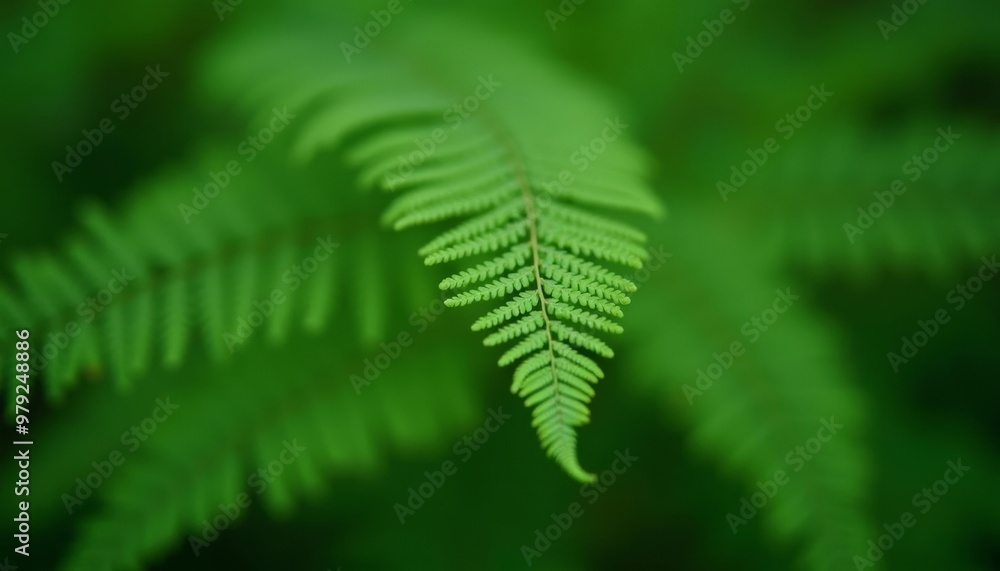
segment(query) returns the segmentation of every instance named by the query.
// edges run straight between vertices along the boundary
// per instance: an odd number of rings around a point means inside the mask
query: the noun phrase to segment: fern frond
[[[103,208],[91,207],[80,216],[83,230],[69,237],[61,253],[21,256],[14,265],[13,279],[0,288],[0,327],[31,330],[33,375],[44,375],[47,394],[58,401],[84,372],[109,376],[118,387],[125,387],[157,365],[176,367],[183,363],[195,341],[217,362],[259,340],[280,344],[295,327],[317,333],[325,328],[337,302],[336,282],[348,282],[361,318],[358,322],[362,339],[374,344],[381,340],[388,296],[383,295],[386,280],[373,237],[379,229],[349,224],[353,199],[315,192],[306,174],[287,170],[280,149],[249,164],[210,202],[193,208],[191,187],[201,188],[231,155],[209,152],[188,172],[169,173],[146,184],[113,215]],[[260,302],[274,306],[260,327],[240,328]],[[335,249],[345,235],[335,236],[331,228],[352,228],[351,241],[363,245],[347,253]],[[293,269],[317,253],[326,260],[313,259],[306,268]],[[269,297],[278,289],[284,302],[270,304]],[[7,359],[13,347],[1,347],[0,358]],[[287,189],[283,195],[273,191],[279,183]],[[127,283],[108,285],[118,275]]]
[[[389,188],[399,194],[384,211],[383,222],[397,229],[455,219],[456,224],[418,250],[428,265],[477,259],[441,282],[441,289],[454,292],[445,304],[454,307],[484,301],[503,301],[472,324],[475,331],[499,328],[486,337],[486,345],[512,344],[500,358],[500,364],[532,363],[530,394],[515,388],[535,410],[535,421],[544,449],[576,479],[591,480],[576,458],[576,428],[588,421],[589,382],[604,375],[593,361],[569,346],[608,357],[614,353],[597,335],[622,331],[615,321],[636,285],[604,263],[638,270],[647,256],[644,233],[601,212],[610,208],[659,216],[662,208],[645,186],[646,157],[628,138],[618,110],[587,85],[569,77],[540,58],[478,31],[470,34],[464,24],[448,27],[451,38],[445,43],[406,33],[384,40],[384,52],[366,54],[368,76],[359,77],[357,69],[318,58],[305,39],[291,45],[283,60],[300,62],[297,75],[281,69],[282,82],[267,84],[267,93],[249,94],[247,105],[264,107],[286,99],[316,83],[316,75],[330,75],[327,98],[315,93],[315,110],[295,149],[300,156],[311,157],[325,148],[337,149],[357,171],[361,186]],[[525,382],[526,369],[517,369],[515,387]],[[260,75],[238,72],[248,85]],[[439,30],[448,23],[433,23],[419,29]],[[231,77],[234,72],[220,65],[216,73]],[[406,53],[409,59],[391,60],[391,53]],[[433,74],[416,73],[423,68],[435,70]],[[314,45],[325,45],[320,34]]]
[[[962,136],[925,171],[918,170],[910,159],[936,142],[938,125],[927,121],[897,133],[876,135],[845,125],[825,130],[822,137],[806,139],[784,151],[788,156],[754,180],[755,189],[738,199],[744,203],[743,215],[761,221],[755,226],[762,231],[759,241],[771,245],[775,256],[805,267],[819,275],[837,273],[865,279],[889,267],[952,279],[950,274],[958,266],[1000,249],[1000,203],[996,199],[1000,181],[1000,147],[993,132],[973,124],[955,124],[954,131]],[[890,190],[898,179],[906,188],[899,196]],[[866,219],[858,212],[859,208],[876,215]],[[850,170],[838,167],[845,164],[858,165]],[[824,173],[818,182],[817,173]]]
[[[388,187],[401,193],[384,212],[383,221],[397,229],[455,219],[460,222],[418,250],[427,265],[480,258],[440,284],[455,293],[444,303],[452,307],[493,300],[505,300],[474,322],[473,331],[496,329],[484,339],[487,346],[511,344],[499,359],[499,364],[529,363],[515,373],[513,391],[535,410],[534,422],[544,449],[574,477],[588,482],[592,477],[578,465],[575,429],[589,420],[587,404],[594,393],[590,384],[604,375],[594,361],[570,347],[610,358],[614,350],[596,335],[622,332],[616,322],[636,285],[602,263],[640,269],[647,256],[644,233],[599,211],[608,207],[659,215],[660,207],[644,185],[645,160],[623,132],[617,111],[599,97],[582,96],[593,89],[563,77],[550,66],[531,64],[537,56],[493,58],[489,62],[502,83],[497,87],[452,52],[435,50],[420,38],[407,38],[406,53],[433,62],[441,77],[416,77],[404,64],[384,59],[376,65],[387,76],[357,82],[339,93],[335,102],[320,110],[296,145],[305,157],[316,153],[321,146],[341,148],[364,185]],[[453,101],[462,99],[467,78],[478,78],[476,112],[463,113],[459,125],[442,124]],[[570,171],[573,152],[593,142],[599,152],[583,170]],[[496,46],[478,35],[466,44],[488,58]],[[419,158],[419,165],[404,173],[407,156]],[[385,96],[386,84],[409,97]],[[434,148],[413,154],[435,136]],[[293,80],[278,91],[299,89]],[[304,70],[299,82],[311,82]],[[436,101],[447,101],[431,113]],[[573,105],[552,104],[566,99]],[[393,121],[405,114],[406,122]]]
[[[384,465],[394,451],[425,450],[474,422],[479,414],[474,383],[466,382],[445,349],[428,348],[403,359],[359,400],[346,379],[355,360],[338,331],[330,331],[320,336],[299,335],[286,347],[267,347],[225,364],[226,378],[218,378],[220,368],[192,362],[180,371],[159,371],[127,398],[106,390],[93,401],[85,419],[128,411],[169,394],[177,415],[162,424],[151,438],[87,502],[101,503],[101,509],[93,514],[73,513],[84,519],[62,568],[68,571],[106,569],[113,571],[143,567],[165,551],[198,549],[198,556],[210,555],[219,548],[210,541],[192,544],[191,537],[204,541],[205,524],[220,516],[220,504],[230,505],[243,493],[251,503],[229,525],[240,528],[250,512],[284,513],[332,492],[335,479],[370,473]],[[51,479],[39,483],[62,511],[61,493],[70,487],[74,473],[87,467],[91,456],[80,455],[77,469],[54,471]],[[261,478],[259,471],[277,461],[289,442],[302,449],[280,473]],[[426,387],[416,370],[439,370],[435,385]],[[113,432],[129,420],[127,416],[107,423],[106,432]],[[287,367],[288,362],[315,362],[313,366],[298,370]],[[73,423],[64,419],[59,428],[66,433]],[[136,405],[130,408],[121,406],[124,397]],[[219,535],[240,532],[222,529]]]
[[[766,524],[783,539],[805,540],[804,568],[816,571],[851,568],[856,549],[875,533],[865,511],[870,461],[865,446],[867,399],[854,385],[828,329],[803,299],[787,309],[758,338],[747,334],[742,324],[774,303],[775,287],[786,279],[759,272],[766,265],[767,253],[746,242],[742,234],[736,232],[690,243],[675,272],[654,275],[646,285],[662,292],[671,320],[638,311],[635,327],[643,331],[631,377],[668,407],[670,420],[681,420],[690,426],[692,446],[716,459],[756,491],[752,483],[772,478],[778,469],[786,471],[790,481],[760,511],[762,517],[731,525],[735,533],[743,533],[747,526]],[[715,207],[692,208],[676,205],[677,219],[662,240],[672,240],[707,224],[718,215]],[[789,462],[789,455],[818,433],[822,420],[832,417],[843,426],[805,465]],[[744,347],[718,379],[699,379],[699,372],[716,367],[715,355],[731,348],[735,339]],[[734,273],[743,277],[739,296],[726,282]],[[731,499],[734,515],[739,511],[740,497]]]

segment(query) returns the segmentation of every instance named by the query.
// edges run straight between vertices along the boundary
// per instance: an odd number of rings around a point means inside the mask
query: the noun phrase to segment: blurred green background
[[[433,232],[395,233],[378,225],[387,197],[353,188],[354,174],[333,152],[304,165],[291,159],[292,136],[277,138],[199,219],[231,227],[229,251],[197,233],[209,223],[182,225],[175,206],[238,153],[238,145],[270,119],[271,107],[252,108],[243,97],[298,63],[281,59],[273,30],[285,25],[288,44],[322,36],[313,57],[343,60],[338,47],[387,2],[129,2],[52,2],[34,34],[24,28],[45,2],[7,2],[0,9],[0,30],[8,34],[0,61],[3,109],[0,299],[5,410],[11,408],[13,330],[29,327],[38,341],[63,324],[48,308],[56,298],[82,300],[109,279],[98,271],[72,287],[59,269],[66,259],[87,268],[80,240],[99,241],[129,268],[147,224],[186,244],[149,247],[195,282],[212,268],[190,252],[232,260],[231,292],[202,290],[201,309],[177,320],[228,324],[228,309],[271,289],[279,272],[241,289],[239,265],[257,251],[280,268],[305,256],[271,235],[333,236],[341,250],[282,317],[282,323],[253,336],[233,354],[171,321],[169,284],[127,286],[137,308],[98,316],[93,329],[136,345],[127,354],[101,353],[89,335],[32,380],[31,559],[0,553],[20,569],[520,569],[541,531],[578,501],[584,513],[529,565],[539,569],[933,569],[1000,570],[997,346],[1000,339],[1000,280],[976,284],[1000,250],[1000,6],[994,2],[659,2],[403,1],[403,10],[371,43],[375,51],[418,31],[447,49],[452,28],[425,20],[446,13],[455,25],[486,31],[617,98],[630,135],[649,151],[653,188],[670,214],[660,221],[638,223],[663,260],[641,276],[592,408],[594,422],[580,432],[581,463],[602,472],[625,450],[639,459],[600,490],[582,489],[545,456],[496,353],[467,330],[475,312],[437,309],[439,268],[424,268],[414,252]],[[414,342],[358,396],[350,380],[402,332]],[[60,181],[52,165],[107,116],[116,128]],[[190,538],[245,492],[251,502],[209,546],[193,550]],[[448,460],[458,468],[402,525],[396,508]],[[169,396],[179,409],[133,450],[120,437]],[[159,64],[169,75],[122,119],[113,103]],[[67,510],[66,497],[117,450],[126,459],[77,507]],[[156,308],[167,351],[150,359],[141,332],[110,320],[145,320]],[[789,480],[734,533],[731,519],[780,469]],[[949,319],[907,363],[891,362],[902,346],[941,310]],[[697,377],[740,340],[746,349],[702,395],[691,396]],[[898,179],[908,187],[858,235],[845,230]],[[907,512],[917,521],[870,566],[858,562]],[[778,148],[732,193],[719,190],[771,137]],[[512,417],[475,451],[461,446],[500,407]],[[787,287],[799,298],[765,330],[753,324]],[[15,464],[3,462],[5,538],[15,513]],[[800,454],[831,416],[844,427],[813,454]],[[971,468],[955,484],[933,487],[958,460]],[[292,439],[308,449],[289,463],[278,461]],[[316,220],[295,217],[283,202],[307,203]],[[275,213],[266,222],[253,218],[253,205]],[[260,469],[271,470],[273,481],[248,480]],[[243,192],[246,206],[220,204]],[[946,146],[938,129],[961,135]],[[32,277],[53,266],[43,284]]]

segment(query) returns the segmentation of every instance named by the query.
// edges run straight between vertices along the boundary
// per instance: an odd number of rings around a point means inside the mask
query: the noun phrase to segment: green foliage
[[[273,289],[296,290],[292,303],[279,304],[256,335],[281,344],[295,326],[316,332],[325,329],[335,300],[331,289],[346,262],[343,256],[331,256],[303,280],[291,271],[322,244],[335,249],[343,236],[333,237],[330,231],[351,216],[332,195],[318,195],[291,177],[279,181],[290,189],[280,197],[271,191],[279,182],[258,164],[259,171],[237,175],[238,186],[198,210],[193,207],[190,188],[201,188],[212,179],[204,175],[232,158],[218,152],[209,155],[187,175],[168,175],[150,183],[132,202],[113,215],[98,207],[90,208],[81,219],[85,230],[67,240],[63,254],[23,257],[16,261],[17,287],[0,290],[0,320],[41,332],[64,332],[70,323],[79,331],[64,353],[52,358],[35,354],[35,373],[45,371],[48,395],[60,400],[85,371],[104,371],[122,388],[151,369],[155,360],[169,369],[184,362],[189,348],[196,340],[216,360],[226,359],[247,342],[236,330],[240,319],[245,320],[255,301],[266,300]],[[366,274],[351,272],[360,300],[376,291],[362,283]],[[108,299],[108,284],[116,270],[126,276],[126,284],[115,283]],[[353,252],[358,266],[366,254],[360,247]],[[372,240],[371,232],[360,238],[362,244]],[[13,347],[2,348],[8,356]]]
[[[498,359],[501,367],[519,362],[512,390],[534,408],[533,421],[545,450],[574,477],[585,482],[593,479],[577,461],[575,428],[588,422],[593,385],[604,372],[583,350],[611,358],[611,347],[586,331],[619,333],[622,329],[606,316],[621,317],[631,283],[599,262],[640,269],[647,255],[644,235],[631,227],[585,208],[620,209],[659,215],[660,207],[644,184],[644,157],[621,132],[620,113],[598,96],[587,96],[593,88],[560,76],[557,66],[482,34],[450,33],[448,40],[427,44],[423,38],[407,38],[407,62],[375,54],[336,66],[315,56],[324,39],[320,33],[311,41],[295,30],[296,42],[274,40],[277,45],[292,46],[279,61],[303,62],[293,70],[272,68],[268,74],[284,74],[260,104],[277,105],[307,90],[315,101],[295,148],[300,157],[310,157],[326,146],[339,149],[360,173],[359,182],[401,193],[387,208],[382,220],[397,230],[457,218],[464,220],[419,249],[427,265],[482,259],[441,282],[442,290],[460,290],[444,302],[449,307],[509,299],[475,322],[473,331],[502,328],[487,338],[486,345],[517,342]],[[576,149],[600,140],[599,154],[590,152],[585,173],[572,176],[569,161]],[[437,77],[414,76],[412,60],[420,67],[436,66],[448,71]],[[416,175],[399,157],[418,155]],[[444,29],[447,23],[426,23],[422,31]],[[224,57],[216,65],[219,74],[230,67]],[[565,172],[573,182],[557,182]],[[315,86],[316,78],[322,76],[327,84]],[[466,52],[457,58],[458,45]]]
[[[889,263],[899,271],[923,271],[935,275],[946,274],[959,260],[974,259],[1000,248],[1000,226],[992,209],[982,207],[992,203],[1000,175],[1000,146],[991,141],[991,135],[970,124],[955,123],[952,130],[960,137],[927,168],[922,170],[911,161],[934,144],[940,125],[924,121],[903,131],[868,133],[853,127],[830,126],[822,134],[782,151],[784,160],[759,175],[759,184],[770,189],[767,194],[739,196],[748,211],[760,218],[759,237],[773,248],[773,253],[791,263],[805,265],[818,275],[845,272],[856,278],[869,277]],[[907,190],[892,197],[892,202],[867,230],[860,227],[858,207],[879,214],[877,193],[888,203],[891,184],[898,179]],[[799,183],[813,172],[823,176],[812,185],[808,196],[800,191]],[[842,164],[858,165],[850,170],[837,167]]]
[[[346,347],[338,342],[336,330],[317,336],[296,336],[291,346],[254,352],[233,364],[231,379],[213,379],[219,369],[186,367],[180,372],[188,379],[169,395],[179,410],[128,462],[127,470],[113,476],[114,492],[104,496],[100,513],[86,519],[64,568],[70,570],[123,569],[148,561],[183,537],[184,548],[210,554],[217,549],[205,524],[221,515],[220,503],[233,506],[242,492],[253,502],[245,510],[256,511],[264,507],[276,514],[286,514],[306,501],[326,495],[328,478],[370,473],[380,467],[389,451],[419,451],[475,418],[473,388],[458,375],[442,375],[442,381],[428,387],[414,371],[427,366],[446,373],[451,366],[444,350],[426,351],[392,378],[359,398],[349,383],[339,382],[349,374]],[[270,466],[289,445],[302,449],[279,475]],[[289,375],[289,363],[311,361],[308,373]],[[131,399],[144,404],[157,397],[156,389],[142,391]],[[240,379],[259,379],[249,386]]]
[[[644,334],[637,340],[634,377],[645,381],[649,390],[659,393],[673,415],[691,427],[692,446],[709,456],[724,459],[724,468],[757,483],[771,481],[777,469],[787,472],[790,482],[760,510],[777,536],[805,540],[804,569],[848,568],[859,544],[863,545],[874,530],[862,514],[870,468],[862,437],[868,423],[867,404],[836,357],[840,340],[818,325],[823,320],[811,312],[802,288],[781,272],[763,273],[752,269],[766,267],[766,253],[724,238],[703,238],[671,266],[671,276],[657,274],[646,286],[662,292],[671,319],[663,321],[649,312],[637,311],[640,321],[635,327]],[[752,318],[771,308],[778,284],[786,284],[799,298],[755,339],[741,333]],[[672,243],[711,220],[711,210],[675,203],[675,223],[659,238]],[[816,435],[822,420],[832,418],[845,426],[808,461],[788,463],[786,457]],[[706,389],[695,373],[717,363],[712,356],[729,352],[737,339],[745,349]],[[741,523],[724,522],[736,534],[743,534],[754,521]],[[738,292],[729,286],[727,275],[744,275]],[[638,375],[638,368],[654,368],[659,372],[653,376]],[[741,505],[734,499],[728,511],[736,516]],[[664,346],[677,354],[669,360],[662,357]]]
[[[553,31],[538,4],[402,3],[405,10],[347,62],[342,48],[385,2],[243,4],[222,19],[203,3],[176,3],[149,14],[115,0],[61,11],[4,69],[10,126],[20,135],[0,157],[5,173],[0,330],[31,329],[36,351],[74,322],[80,333],[32,373],[32,527],[42,568],[88,569],[261,567],[280,568],[514,569],[525,563],[518,549],[575,501],[586,511],[543,556],[543,569],[653,568],[720,569],[843,569],[939,475],[943,459],[964,456],[974,470],[876,565],[889,569],[992,569],[1000,518],[990,487],[1000,474],[985,428],[994,428],[995,280],[897,375],[884,357],[1000,244],[996,85],[987,79],[1000,45],[989,35],[997,5],[925,6],[887,43],[872,24],[890,12],[879,6],[752,5],[680,74],[670,56],[719,12],[700,3],[585,3]],[[60,185],[44,166],[107,113],[106,101],[134,82],[133,71],[160,59],[173,76]],[[724,203],[715,185],[822,81],[836,94]],[[182,407],[70,515],[63,499],[148,411],[151,402],[168,394]],[[588,482],[620,447],[642,459],[591,505],[573,481],[525,444],[534,435],[570,476]],[[460,469],[404,526],[392,509],[445,460]],[[243,491],[255,504],[196,558],[188,540]],[[451,448],[480,427],[484,408],[502,405],[515,417],[466,463]],[[844,229],[898,177],[909,189],[853,244]],[[734,530],[727,516],[781,468],[791,479],[752,519]],[[901,168],[950,124],[963,137],[915,182]],[[740,328],[788,286],[802,298],[751,344]],[[292,438],[309,450],[258,494],[248,479]],[[845,427],[799,470],[785,459],[830,417]],[[295,117],[251,162],[237,145],[269,123],[277,108]],[[739,339],[747,349],[706,391],[691,393],[701,371]],[[340,244],[293,292],[284,275],[315,252],[318,239]],[[91,318],[79,305],[106,288],[114,270],[136,276]],[[192,200],[232,159],[244,168],[202,209]],[[276,287],[288,295],[259,328],[239,325]],[[11,343],[1,342],[0,372],[12,413]],[[296,555],[269,553],[268,543],[311,538]],[[403,333],[415,339],[386,369],[380,359]],[[26,1],[4,29],[17,30],[37,6]],[[577,432],[593,413],[596,420],[577,451]],[[122,23],[111,33],[97,33],[109,13]],[[669,221],[655,220],[664,201],[672,207]],[[4,481],[15,481],[14,465],[0,465]]]

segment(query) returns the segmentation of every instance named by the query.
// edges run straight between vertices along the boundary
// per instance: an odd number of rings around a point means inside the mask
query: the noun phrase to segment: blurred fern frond
[[[280,344],[295,327],[318,333],[326,327],[337,298],[336,282],[350,283],[358,311],[383,313],[384,300],[370,301],[380,290],[369,282],[381,282],[378,265],[362,258],[371,252],[378,229],[357,224],[352,217],[356,206],[350,198],[314,192],[309,177],[273,166],[279,150],[270,158],[260,157],[229,178],[229,183],[203,201],[205,188],[236,154],[208,153],[185,173],[169,173],[142,186],[125,205],[113,211],[91,206],[82,217],[83,230],[68,238],[61,252],[23,255],[14,262],[14,280],[0,286],[0,323],[32,330],[32,371],[44,374],[48,396],[59,400],[84,372],[106,373],[122,388],[155,366],[173,368],[183,363],[192,344],[201,344],[216,361],[229,358],[253,339],[262,337]],[[361,321],[363,338],[370,343],[381,338],[377,316]],[[340,251],[340,240],[349,239],[360,247]],[[247,319],[256,311],[264,313],[262,322]],[[353,265],[367,267],[367,272],[345,271]],[[278,185],[288,188],[283,195],[273,192]],[[282,292],[276,304],[270,297],[274,291]]]
[[[869,483],[869,460],[862,437],[867,427],[865,398],[852,385],[848,371],[838,362],[838,341],[829,333],[804,293],[779,272],[768,271],[768,252],[745,243],[739,231],[722,231],[686,242],[679,237],[713,225],[714,209],[675,203],[676,221],[662,239],[684,244],[671,259],[670,275],[655,274],[648,286],[658,288],[670,320],[639,310],[634,328],[638,331],[632,377],[666,404],[671,416],[690,426],[693,446],[748,482],[774,482],[777,470],[785,471],[787,483],[779,486],[767,503],[748,518],[739,498],[731,499],[732,511],[717,516],[736,535],[764,518],[779,537],[805,541],[804,568],[818,570],[849,568],[856,548],[867,540],[870,526],[863,507]],[[824,421],[843,425],[816,454],[796,454],[824,425]],[[731,286],[733,274],[742,276],[739,289]],[[787,298],[777,305],[783,312],[776,311],[774,302],[783,292]],[[760,317],[766,310],[776,315],[770,322]],[[752,487],[746,497],[763,488]]]
[[[140,402],[167,392],[176,408],[176,420],[169,420],[114,474],[112,483],[94,492],[101,509],[84,519],[64,570],[127,569],[143,565],[179,543],[199,556],[212,551],[215,533],[226,534],[225,527],[238,526],[247,515],[230,513],[231,522],[219,530],[214,522],[223,514],[219,505],[235,505],[241,493],[249,497],[250,505],[240,512],[267,508],[270,512],[287,513],[307,499],[331,494],[331,479],[369,473],[383,463],[388,452],[411,454],[436,444],[476,418],[474,383],[466,382],[444,348],[427,348],[401,361],[360,399],[347,380],[349,365],[357,356],[334,329],[319,336],[297,335],[293,344],[251,352],[228,366],[226,378],[218,379],[218,368],[187,366],[178,372],[161,373],[135,399]],[[416,371],[429,368],[439,372],[436,383],[427,386]],[[310,363],[309,367],[289,368],[288,363]]]
[[[944,126],[925,123],[893,135],[870,135],[841,126],[827,129],[821,138],[805,139],[780,152],[788,154],[758,177],[755,190],[742,198],[748,211],[755,212],[761,232],[780,258],[806,266],[820,275],[845,270],[857,276],[867,276],[888,265],[904,271],[921,271],[933,276],[945,275],[957,265],[1000,250],[1000,204],[993,198],[1000,185],[1000,148],[991,132],[973,125]]]

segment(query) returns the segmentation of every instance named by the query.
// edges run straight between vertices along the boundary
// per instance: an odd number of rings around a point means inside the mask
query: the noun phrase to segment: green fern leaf
[[[349,65],[332,64],[321,52],[328,43],[322,30],[313,37],[297,29],[298,40],[275,42],[286,47],[281,58],[268,57],[281,80],[259,86],[260,71],[235,69],[222,57],[211,74],[249,87],[246,104],[253,109],[282,103],[310,90],[314,105],[294,152],[306,160],[327,148],[336,149],[357,172],[359,186],[384,188],[398,193],[383,215],[384,222],[397,230],[451,220],[457,223],[418,250],[427,265],[460,262],[465,266],[440,284],[453,294],[444,303],[452,307],[492,301],[495,305],[471,325],[474,331],[490,330],[485,345],[509,345],[499,360],[500,364],[530,363],[530,371],[518,368],[513,389],[535,408],[535,424],[544,449],[578,480],[592,480],[576,459],[576,428],[587,422],[591,383],[604,374],[584,352],[610,357],[614,351],[598,336],[623,331],[616,322],[636,285],[605,264],[639,269],[647,256],[643,233],[603,212],[612,209],[658,216],[662,208],[645,185],[646,158],[628,138],[618,110],[588,85],[570,77],[557,66],[481,31],[468,31],[467,22],[434,22],[384,38],[381,50]],[[448,28],[447,41],[422,35]],[[284,69],[284,61],[296,61],[295,70]]]

